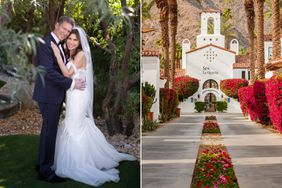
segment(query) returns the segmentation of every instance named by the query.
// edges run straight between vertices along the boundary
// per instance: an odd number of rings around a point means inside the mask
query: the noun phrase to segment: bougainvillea
[[[258,116],[256,112],[256,108],[257,108],[254,95],[253,89],[253,85],[246,87],[240,89],[239,92],[240,97],[239,97],[241,109],[242,109],[244,115],[246,113],[245,110],[246,110],[248,114],[249,114],[252,121],[256,121],[258,120]],[[247,109],[247,110],[245,109],[246,107]]]
[[[175,90],[172,89],[160,88],[160,106],[161,120],[164,122],[168,120],[175,115],[176,111],[176,107],[178,106],[178,98]]]
[[[239,188],[237,180],[234,171],[230,156],[224,146],[218,145],[213,146],[202,145],[200,148],[199,154],[194,171],[192,183],[191,187],[194,188],[200,188],[200,187],[204,188],[209,187],[209,188],[222,187],[226,187]]]
[[[240,105],[242,112],[244,116],[248,116],[247,100],[246,91],[247,89],[248,91],[249,87],[242,87],[244,88],[240,88],[238,91],[238,95],[240,103]]]
[[[174,88],[176,91],[178,95],[179,99],[179,101],[182,101],[187,98],[193,95],[198,90],[199,86],[199,80],[188,76],[183,76],[175,78],[175,83]]]
[[[224,79],[226,80],[221,80],[220,84],[220,88],[222,92],[226,94],[226,95],[230,97],[237,98],[238,96],[238,90],[243,87],[248,86],[248,81],[244,79]]]
[[[268,108],[267,99],[265,93],[265,84],[267,80],[256,80],[253,87],[256,106],[255,109],[255,111],[257,115],[257,117],[260,123],[265,124],[269,124],[270,122],[269,112]]]
[[[266,95],[268,103],[269,109],[269,113],[270,117],[273,127],[279,131],[281,134],[282,132],[282,74],[280,74],[273,76],[266,84]]]

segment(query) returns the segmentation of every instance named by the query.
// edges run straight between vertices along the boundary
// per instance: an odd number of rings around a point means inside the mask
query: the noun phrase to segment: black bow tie
[[[63,42],[61,41],[60,40],[57,44],[57,46],[63,45]]]

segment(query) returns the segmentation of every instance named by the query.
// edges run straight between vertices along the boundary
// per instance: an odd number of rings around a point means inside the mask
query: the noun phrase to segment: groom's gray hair
[[[74,27],[75,23],[73,19],[67,16],[61,16],[58,20],[57,22],[60,24],[63,24],[61,23],[66,22],[70,24]]]

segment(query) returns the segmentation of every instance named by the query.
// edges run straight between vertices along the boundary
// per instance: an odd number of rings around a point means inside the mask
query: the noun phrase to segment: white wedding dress
[[[59,125],[57,134],[54,167],[55,173],[59,176],[68,178],[94,186],[98,186],[108,181],[119,182],[119,172],[116,168],[119,164],[120,161],[127,160],[136,160],[136,158],[128,154],[120,153],[111,145],[107,142],[103,134],[96,126],[92,116],[87,115],[87,107],[92,100],[90,100],[92,96],[88,90],[81,91],[79,90],[68,90],[66,94],[66,111],[65,118]],[[85,70],[81,69],[76,69],[72,63],[68,63],[74,68],[75,72],[72,77],[73,79],[85,74]]]

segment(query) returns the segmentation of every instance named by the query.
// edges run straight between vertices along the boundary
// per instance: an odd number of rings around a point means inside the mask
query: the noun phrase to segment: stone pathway
[[[263,128],[255,123],[245,119],[241,114],[218,114],[217,117],[223,138],[224,143],[228,150],[235,168],[234,168],[239,184],[240,188],[282,188],[282,136],[276,133],[273,133],[268,130]]]
[[[142,184],[143,188],[189,188],[191,183],[195,163],[200,142],[200,137],[205,115],[211,115],[211,113],[194,114],[181,114],[181,118],[175,119],[167,123],[162,127],[153,132],[143,135],[142,142]],[[234,170],[238,180],[240,188],[264,188],[268,187],[275,188],[280,188],[282,184],[282,136],[272,132],[246,119],[240,114],[220,113],[216,113],[217,119],[222,133],[223,143],[227,148],[230,155],[235,166]]]
[[[200,116],[197,114],[189,114],[187,115],[183,115],[181,118],[175,119],[167,123],[162,127],[153,132],[143,135],[142,142],[142,188],[186,188],[190,186],[192,178],[195,163],[200,142],[200,136],[204,119],[204,115]]]

